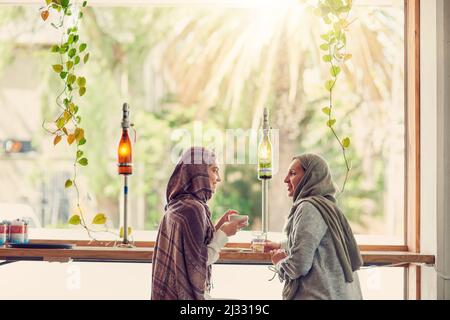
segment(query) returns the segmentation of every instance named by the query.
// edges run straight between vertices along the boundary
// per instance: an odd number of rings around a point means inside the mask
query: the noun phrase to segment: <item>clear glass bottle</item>
[[[264,112],[262,128],[262,137],[258,149],[258,179],[262,180],[267,179],[271,179],[272,177],[273,164],[272,157],[272,147],[270,139],[270,129],[269,122],[268,117],[269,119],[268,109],[265,107]]]

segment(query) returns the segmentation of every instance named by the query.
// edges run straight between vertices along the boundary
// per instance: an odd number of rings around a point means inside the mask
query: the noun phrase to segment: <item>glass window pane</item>
[[[88,142],[84,150],[89,159],[89,166],[78,171],[82,207],[89,221],[98,212],[107,213],[112,229],[120,227],[122,178],[116,172],[116,154],[120,133],[121,104],[126,100],[130,103],[137,133],[137,142],[134,149],[134,174],[130,180],[130,199],[131,225],[138,230],[155,230],[164,211],[166,183],[174,166],[171,157],[179,146],[190,144],[175,135],[182,129],[193,137],[200,124],[204,144],[216,136],[225,137],[227,129],[248,130],[260,120],[254,117],[260,105],[270,106],[272,126],[279,135],[275,165],[280,168],[270,185],[270,230],[280,232],[291,203],[284,190],[283,176],[292,156],[302,152],[319,152],[329,161],[337,184],[341,186],[344,176],[344,167],[338,146],[325,125],[326,120],[320,111],[328,101],[323,85],[329,73],[318,51],[321,26],[301,2],[287,2],[276,9],[266,6],[248,8],[203,6],[179,7],[94,7],[94,15],[85,18],[79,28],[91,51],[90,63],[81,69],[88,80],[88,93],[79,103]],[[403,243],[404,223],[404,15],[403,0],[384,1],[356,1],[351,17],[348,50],[353,56],[342,73],[342,80],[336,89],[335,100],[339,131],[353,139],[349,155],[353,169],[344,194],[338,200],[362,243],[379,243],[379,238],[391,243]],[[76,212],[76,197],[73,189],[64,189],[64,182],[72,176],[72,151],[62,143],[54,149],[52,140],[41,127],[43,121],[52,121],[57,114],[54,96],[61,84],[49,66],[56,60],[47,51],[58,37],[53,28],[37,19],[38,6],[2,6],[0,17],[0,107],[6,116],[0,118],[0,167],[2,171],[0,201],[4,204],[21,204],[27,207],[0,207],[1,218],[29,216],[36,226],[67,228],[67,218]],[[244,138],[244,164],[226,163],[222,169],[223,182],[210,204],[215,218],[230,207],[250,215],[251,229],[259,230],[261,210],[260,197],[261,191],[254,164],[249,164],[251,141]],[[240,154],[237,146],[233,153]]]

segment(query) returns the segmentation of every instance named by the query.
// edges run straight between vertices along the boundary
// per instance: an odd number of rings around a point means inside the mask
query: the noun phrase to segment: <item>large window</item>
[[[90,161],[89,166],[81,170],[82,205],[88,217],[104,211],[110,218],[112,228],[119,228],[121,207],[121,179],[116,173],[116,152],[120,134],[121,103],[129,102],[137,134],[134,159],[135,172],[131,179],[131,225],[138,230],[155,230],[164,211],[166,183],[174,166],[172,157],[175,149],[197,142],[193,139],[200,134],[200,143],[208,145],[213,137],[226,136],[228,130],[257,128],[263,105],[270,107],[272,126],[277,132],[276,155],[278,170],[270,186],[270,230],[280,232],[292,202],[285,196],[284,173],[293,155],[306,152],[319,152],[329,161],[337,185],[341,186],[344,176],[344,164],[337,144],[325,124],[326,120],[320,111],[327,98],[323,85],[326,72],[318,50],[322,25],[302,1],[281,1],[275,5],[202,5],[171,7],[147,6],[95,6],[88,11],[80,28],[90,47],[92,60],[83,70],[89,84],[89,90],[80,105],[88,141],[86,153]],[[349,154],[352,165],[351,175],[345,193],[338,197],[340,204],[362,244],[404,244],[405,222],[405,19],[404,0],[355,1],[350,28],[348,49],[353,55],[335,92],[339,130],[352,137],[353,144]],[[38,19],[38,5],[11,6],[3,5],[0,12],[0,106],[3,115],[0,119],[0,167],[2,171],[0,200],[2,204],[25,204],[36,225],[48,228],[67,228],[66,221],[75,209],[75,193],[64,189],[64,182],[72,173],[69,147],[55,147],[40,126],[44,120],[51,121],[55,114],[55,93],[59,84],[50,67],[54,58],[47,51],[56,39],[54,28]],[[245,150],[244,163],[236,163],[237,159],[222,165],[223,182],[211,203],[215,217],[230,207],[251,216],[250,230],[260,229],[260,184],[248,154],[252,144],[247,136],[235,153]],[[14,141],[21,143],[22,149],[14,149]]]
[[[86,153],[90,166],[81,169],[79,177],[82,205],[87,216],[92,217],[99,212],[105,212],[110,219],[110,228],[120,228],[122,215],[121,180],[116,171],[116,151],[120,136],[121,104],[126,101],[131,105],[131,114],[137,133],[134,158],[135,170],[131,180],[130,218],[136,240],[153,240],[165,206],[165,188],[178,151],[191,143],[217,146],[217,137],[226,141],[227,133],[244,133],[232,151],[233,160],[222,164],[223,182],[210,203],[215,218],[229,207],[251,216],[249,231],[261,228],[261,190],[251,152],[255,144],[246,133],[259,126],[262,107],[269,106],[275,135],[276,163],[278,170],[270,186],[270,231],[280,233],[291,204],[283,184],[284,173],[293,155],[306,152],[321,153],[330,164],[335,182],[341,187],[344,176],[344,165],[338,146],[325,125],[326,119],[321,112],[327,97],[323,85],[327,72],[318,50],[322,25],[308,10],[307,1],[240,1],[185,1],[178,1],[176,6],[160,6],[160,1],[149,1],[150,5],[125,1],[113,6],[106,0],[90,0],[93,7],[89,9],[80,28],[91,52],[90,62],[83,70],[90,88],[80,104],[87,139]],[[345,192],[338,199],[357,236],[358,242],[370,249],[418,251],[419,164],[418,69],[417,33],[418,23],[418,0],[355,0],[352,12],[348,48],[353,57],[345,68],[335,94],[339,130],[353,139],[349,155],[353,168]],[[59,38],[54,29],[38,17],[40,1],[22,5],[0,0],[0,170],[0,220],[26,216],[32,220],[32,235],[41,238],[86,238],[86,233],[79,228],[68,228],[67,219],[75,211],[75,192],[64,189],[64,182],[72,173],[71,150],[60,145],[56,148],[41,126],[44,121],[52,121],[56,113],[55,96],[60,84],[50,66],[56,59],[49,54],[49,48]],[[419,297],[420,268],[362,269],[360,276],[365,298],[401,298],[404,290]],[[239,273],[244,281],[264,284],[270,274],[265,266],[215,266],[215,295],[238,298],[256,298],[256,293],[227,291],[227,274]],[[54,283],[56,292],[71,292],[75,298],[82,290],[70,286],[80,267],[71,265],[50,270],[61,273],[61,281]],[[141,265],[133,267],[139,277],[130,280],[142,284],[142,277],[150,276],[150,269]],[[260,291],[261,298],[277,298],[272,281],[269,289]],[[94,277],[93,265],[83,267],[83,279]],[[249,241],[251,232],[245,232],[231,241]],[[138,291],[147,298],[149,282]],[[388,285],[391,295],[387,297],[384,290]]]

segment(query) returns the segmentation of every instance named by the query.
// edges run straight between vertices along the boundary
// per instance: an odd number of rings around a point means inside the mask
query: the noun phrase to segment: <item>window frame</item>
[[[404,245],[360,245],[361,251],[373,252],[377,251],[388,252],[401,252],[420,253],[420,179],[420,62],[420,0],[404,0],[405,24],[405,36],[404,40],[405,48],[405,181],[405,187],[404,233]],[[405,277],[405,299],[421,299],[421,266],[410,265],[406,268]],[[20,5],[37,4],[42,2],[38,0],[22,0],[16,1],[0,0],[0,4]],[[187,0],[175,2],[167,1],[171,4],[194,5],[209,3],[214,0],[206,1]],[[137,246],[151,246],[153,241],[136,241]],[[104,5],[109,1],[91,0],[92,5]],[[154,6],[161,2],[168,4],[163,0],[153,0],[148,2]],[[130,1],[127,5],[144,4],[140,1]],[[123,1],[113,1],[111,5],[115,5]],[[72,242],[85,243],[82,240]],[[60,238],[60,241],[67,241]],[[51,242],[56,240],[52,238]]]
[[[420,6],[420,0],[404,0],[405,4],[405,92],[406,103],[405,105],[406,133],[406,146],[405,155],[406,159],[405,196],[405,241],[408,252],[420,253],[420,205],[421,201],[420,192],[420,109]],[[405,274],[405,298],[419,300],[421,297],[421,267],[409,265]]]

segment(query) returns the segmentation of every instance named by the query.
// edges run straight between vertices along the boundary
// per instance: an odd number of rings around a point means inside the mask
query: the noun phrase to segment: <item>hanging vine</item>
[[[82,5],[78,6],[75,1],[65,0],[46,0],[46,6],[39,9],[41,17],[45,22],[49,17],[51,12],[57,15],[57,24],[51,22],[52,26],[61,32],[61,38],[59,42],[51,47],[50,51],[57,55],[58,63],[52,65],[52,69],[58,76],[61,81],[62,87],[55,100],[59,112],[57,117],[51,124],[51,130],[47,127],[44,120],[43,127],[48,133],[54,136],[53,142],[54,146],[58,145],[61,141],[66,140],[69,146],[75,146],[73,159],[73,176],[65,181],[65,188],[74,188],[77,196],[77,212],[70,217],[68,223],[74,225],[80,225],[87,231],[89,238],[95,240],[91,233],[98,232],[110,232],[106,226],[107,218],[105,214],[101,213],[96,214],[92,221],[93,225],[103,225],[105,230],[92,230],[87,223],[80,202],[80,192],[77,177],[79,166],[84,167],[88,165],[88,158],[84,155],[83,147],[87,141],[84,130],[81,125],[81,117],[79,113],[79,101],[87,93],[87,79],[78,72],[78,67],[89,62],[89,54],[86,43],[81,41],[78,26],[79,22],[83,17],[83,11],[87,5],[87,1],[83,1]]]
[[[341,138],[338,134],[335,125],[337,120],[334,114],[334,100],[333,94],[343,65],[353,57],[347,51],[347,35],[349,23],[348,17],[352,7],[352,0],[319,0],[318,4],[315,10],[316,15],[321,17],[326,26],[327,30],[321,37],[324,42],[319,46],[324,53],[321,60],[329,64],[329,75],[330,79],[325,82],[325,88],[328,92],[328,105],[321,110],[328,118],[326,124],[339,144],[345,164],[346,171],[344,181],[340,192],[344,192],[351,168],[347,155],[351,142],[350,137]]]

